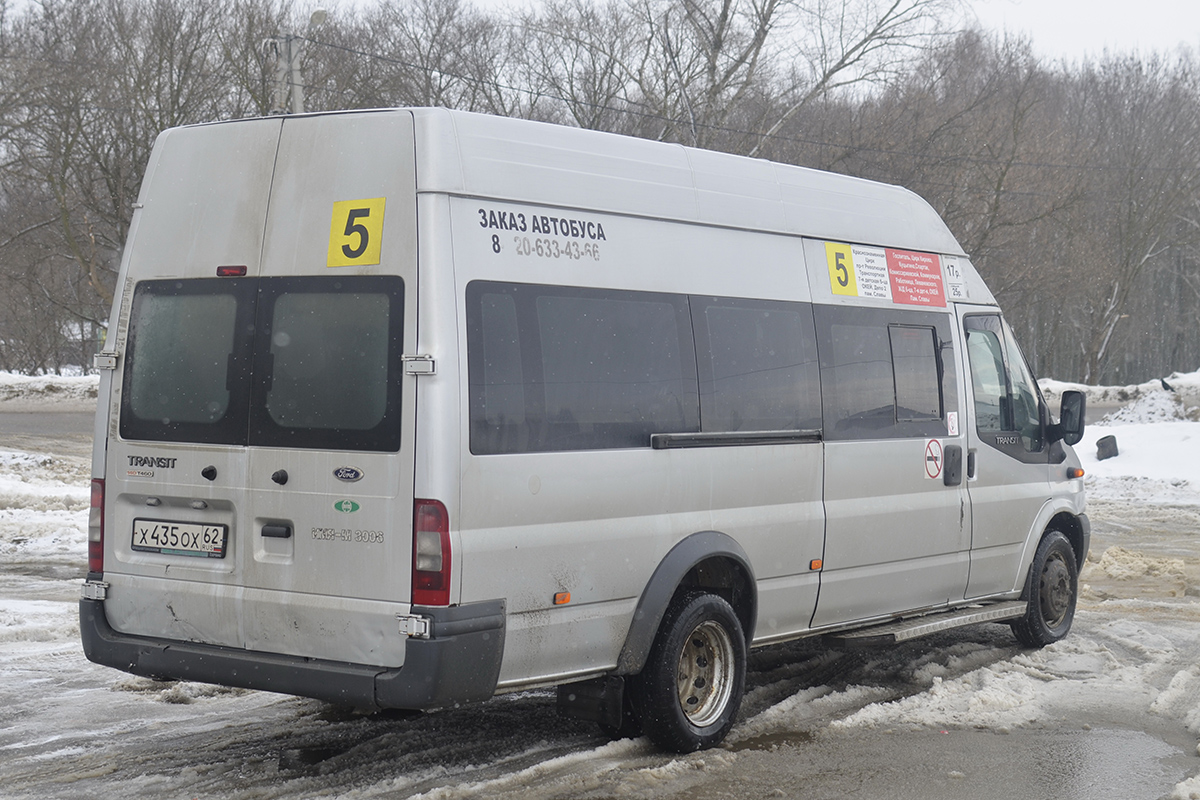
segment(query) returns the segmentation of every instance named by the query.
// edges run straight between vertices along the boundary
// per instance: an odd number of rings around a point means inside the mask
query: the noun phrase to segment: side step
[[[849,648],[865,648],[891,645],[950,629],[985,622],[1000,622],[1018,618],[1025,614],[1027,606],[1026,601],[1012,601],[983,606],[970,607],[941,612],[872,627],[829,634],[823,637],[832,644]]]

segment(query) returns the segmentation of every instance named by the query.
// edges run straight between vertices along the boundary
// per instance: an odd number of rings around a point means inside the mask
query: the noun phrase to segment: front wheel
[[[1027,581],[1025,593],[1028,603],[1025,615],[1011,623],[1012,630],[1019,642],[1028,647],[1042,647],[1062,639],[1069,632],[1075,612],[1078,592],[1078,577],[1074,550],[1065,536],[1059,531],[1049,531],[1039,544]]]
[[[720,596],[691,590],[675,598],[664,617],[644,669],[635,682],[638,715],[645,733],[660,747],[666,750],[683,753],[714,746],[723,740],[734,723],[744,691],[746,664],[746,643],[740,621],[730,604]]]

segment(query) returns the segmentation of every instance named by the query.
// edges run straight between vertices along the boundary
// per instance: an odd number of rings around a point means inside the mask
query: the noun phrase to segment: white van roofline
[[[419,108],[409,110],[415,117],[418,153],[417,192],[446,193],[591,210],[954,255],[967,255],[935,210],[920,196],[902,187],[801,167],[613,134],[537,122],[443,109]]]
[[[584,208],[600,212],[969,257],[929,202],[905,187],[819,170],[627,136],[548,123],[439,108],[392,108],[313,112],[296,117],[368,114],[412,114],[415,123],[418,193],[437,193],[569,208]],[[233,124],[242,120],[227,120],[180,127]]]

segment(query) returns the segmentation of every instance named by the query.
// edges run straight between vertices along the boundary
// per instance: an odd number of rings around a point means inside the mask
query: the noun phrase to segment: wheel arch
[[[1063,510],[1054,515],[1044,529],[1042,536],[1051,530],[1057,530],[1065,535],[1074,550],[1077,571],[1082,571],[1090,544],[1090,524],[1086,515],[1076,515]]]
[[[728,535],[717,531],[704,531],[692,534],[677,543],[661,560],[641,594],[614,673],[618,675],[631,675],[642,671],[664,615],[671,601],[680,590],[696,588],[710,590],[726,599],[734,609],[742,626],[747,648],[752,640],[757,617],[757,594],[753,570],[748,557],[742,547]]]
[[[1058,531],[1064,534],[1074,549],[1077,572],[1082,570],[1090,545],[1090,524],[1086,513],[1078,512],[1068,504],[1051,500],[1045,504],[1028,531],[1015,578],[1013,590],[1024,594],[1025,583],[1039,544],[1050,531]]]

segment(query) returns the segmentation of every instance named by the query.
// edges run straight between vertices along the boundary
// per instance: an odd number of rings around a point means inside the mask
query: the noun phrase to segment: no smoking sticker
[[[926,441],[924,453],[924,464],[925,476],[929,479],[936,479],[941,477],[944,462],[943,455],[943,448],[941,442],[936,439],[930,439]]]

